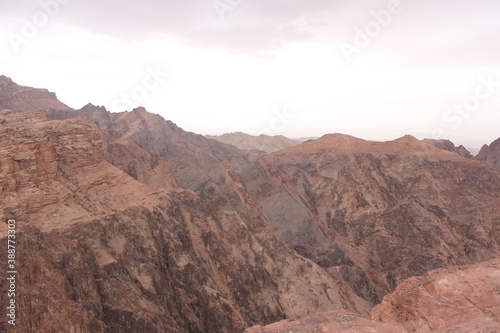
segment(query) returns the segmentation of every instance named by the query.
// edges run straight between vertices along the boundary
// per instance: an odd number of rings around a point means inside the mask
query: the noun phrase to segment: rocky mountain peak
[[[500,170],[500,138],[491,143],[490,145],[486,145],[486,144],[482,147],[479,153],[476,157],[476,159],[484,163],[492,166],[498,170]]]

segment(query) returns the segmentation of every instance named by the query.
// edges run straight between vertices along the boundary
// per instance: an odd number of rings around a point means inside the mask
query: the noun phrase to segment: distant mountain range
[[[290,139],[280,135],[276,136],[270,136],[266,135],[254,136],[240,132],[230,133],[224,134],[220,136],[206,136],[207,138],[214,139],[221,142],[232,145],[238,148],[248,150],[254,149],[269,153],[273,152],[292,146],[296,145],[301,143],[301,141],[295,140]]]

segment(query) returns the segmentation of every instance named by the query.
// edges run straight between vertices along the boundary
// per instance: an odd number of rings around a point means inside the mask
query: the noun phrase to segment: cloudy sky
[[[500,137],[500,0],[351,0],[147,0],[143,1],[121,0],[18,0],[0,2],[0,73],[10,77],[19,84],[43,88],[56,92],[61,101],[77,109],[90,102],[115,112],[129,110],[140,105],[173,121],[184,129],[202,134],[221,134],[226,132],[241,131],[253,134],[283,134],[291,137],[318,136],[327,133],[341,132],[367,139],[384,140],[410,134],[422,139],[427,137],[446,138],[469,147],[478,147]]]

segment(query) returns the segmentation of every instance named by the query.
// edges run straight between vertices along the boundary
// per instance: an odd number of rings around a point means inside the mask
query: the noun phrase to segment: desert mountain
[[[277,229],[278,237],[299,253],[315,262],[333,275],[349,284],[360,296],[376,304],[399,283],[411,276],[424,274],[431,269],[480,262],[498,256],[500,249],[500,217],[498,213],[500,184],[499,174],[478,162],[407,136],[390,142],[371,142],[340,134],[333,134],[264,156],[256,162],[257,166],[241,178],[250,195]]]
[[[300,141],[293,140],[285,137],[281,135],[276,136],[272,136],[264,135],[254,136],[239,132],[233,133],[227,133],[220,136],[206,136],[207,138],[214,139],[221,142],[232,145],[241,149],[249,150],[254,149],[262,151],[269,153],[273,152],[292,146],[296,145],[300,143]]]
[[[182,130],[173,123],[140,107],[129,112],[111,113],[104,108],[89,104],[79,110],[59,107],[54,94],[42,90],[19,86],[3,77],[9,88],[1,92],[0,106],[9,106],[23,90],[24,101],[15,109],[0,112],[1,217],[18,219],[22,254],[20,284],[30,291],[19,295],[19,316],[26,319],[17,332],[81,331],[86,332],[126,331],[131,332],[242,332],[246,327],[340,310],[364,320],[369,311],[407,279],[440,268],[484,262],[500,256],[500,179],[496,169],[433,142],[424,142],[408,136],[389,142],[372,142],[336,133],[271,153],[246,150]],[[6,236],[6,226],[2,224],[0,240]],[[2,289],[7,281],[2,277]]]

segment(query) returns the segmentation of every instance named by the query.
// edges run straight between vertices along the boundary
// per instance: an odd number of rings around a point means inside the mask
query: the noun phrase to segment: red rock
[[[374,308],[371,313],[371,318],[385,322],[402,324],[411,332],[494,332],[500,329],[500,258],[491,261],[468,266],[434,270],[430,272],[425,276],[410,278],[399,285],[393,293],[386,296],[381,303]]]

